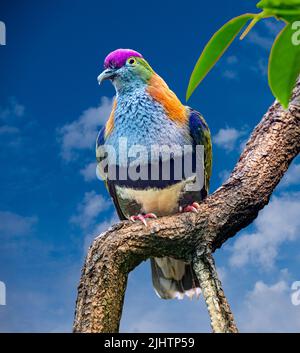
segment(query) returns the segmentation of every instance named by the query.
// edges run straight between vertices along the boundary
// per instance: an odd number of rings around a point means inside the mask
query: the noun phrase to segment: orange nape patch
[[[117,104],[117,102],[115,98],[114,100],[112,110],[110,114],[109,118],[106,123],[105,128],[105,137],[107,137],[112,131],[114,127],[114,116]]]
[[[168,86],[162,78],[156,74],[153,74],[148,83],[148,87],[147,89],[149,94],[164,107],[169,118],[174,121],[182,124],[186,122],[188,118],[187,108],[182,104],[173,91],[170,90]]]

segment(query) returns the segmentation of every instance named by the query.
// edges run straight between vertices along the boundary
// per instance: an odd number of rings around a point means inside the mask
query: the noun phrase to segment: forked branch
[[[276,102],[272,105],[254,130],[239,160],[227,181],[202,203],[198,214],[180,214],[149,221],[147,229],[141,224],[133,224],[129,222],[121,222],[96,238],[88,251],[79,286],[74,325],[74,332],[117,332],[119,328],[128,273],[143,261],[151,257],[159,257],[168,256],[193,262],[211,317],[212,328],[216,332],[236,332],[234,321],[216,273],[211,254],[227,240],[249,224],[257,217],[258,213],[268,202],[274,189],[284,175],[293,159],[300,152],[300,81],[298,80],[289,108],[285,110]]]

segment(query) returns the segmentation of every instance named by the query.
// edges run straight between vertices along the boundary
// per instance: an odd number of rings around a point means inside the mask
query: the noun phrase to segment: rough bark
[[[79,287],[74,326],[74,332],[118,332],[128,273],[144,260],[153,257],[169,256],[193,262],[194,268],[197,272],[211,317],[213,331],[218,332],[236,332],[234,321],[215,270],[211,253],[221,246],[226,240],[251,223],[257,216],[259,211],[267,204],[274,189],[281,179],[293,159],[300,152],[300,83],[299,79],[289,107],[286,111],[275,101],[251,135],[239,160],[227,181],[202,203],[198,214],[180,214],[149,221],[147,229],[141,224],[122,222],[114,226],[95,239],[89,251],[83,270]]]
[[[238,331],[228,303],[223,291],[215,266],[214,260],[210,252],[201,252],[197,251],[193,262],[194,264],[194,270],[198,278],[202,290],[202,294],[205,300],[211,320],[211,326],[214,333],[237,333]]]

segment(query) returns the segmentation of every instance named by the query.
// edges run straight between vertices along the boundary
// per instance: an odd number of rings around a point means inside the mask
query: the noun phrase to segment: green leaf
[[[299,8],[300,6],[300,0],[261,0],[257,5],[258,8],[266,9],[266,8],[270,9],[274,8],[281,9],[286,9]]]
[[[300,16],[300,10],[298,15],[284,14],[277,14],[276,16],[277,18],[286,22],[292,23],[298,20],[299,20]]]
[[[281,19],[287,22],[291,23],[298,19],[300,19],[300,0],[261,0],[257,5],[257,7],[262,8],[264,13],[275,17],[279,19]]]
[[[278,35],[271,50],[269,61],[269,72],[268,74],[269,84],[272,91],[277,100],[281,103],[284,108],[287,108],[289,103],[296,80],[300,73],[300,44],[297,44],[295,39],[296,31],[292,29],[292,24],[287,24],[284,28]]]
[[[188,87],[186,94],[186,100],[188,100],[196,88],[220,58],[230,44],[245,25],[247,21],[254,18],[255,14],[245,14],[232,19],[228,22],[220,29],[216,32],[207,44],[204,49],[200,57],[197,62],[191,75]]]

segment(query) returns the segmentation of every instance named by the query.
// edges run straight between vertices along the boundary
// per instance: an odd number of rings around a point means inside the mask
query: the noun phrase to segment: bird
[[[198,212],[200,202],[207,197],[212,169],[212,147],[210,130],[202,115],[194,109],[184,105],[139,52],[131,49],[117,49],[107,55],[104,61],[104,69],[97,79],[99,84],[106,80],[110,80],[116,91],[111,112],[106,123],[99,132],[96,141],[96,155],[97,165],[96,170],[98,177],[104,181],[115,207],[120,220],[141,221],[147,227],[147,219],[155,218],[182,212]],[[163,299],[182,299],[186,296],[198,298],[201,292],[200,284],[190,262],[165,256],[160,258],[151,258],[152,283],[156,294]],[[181,171],[177,173],[179,169],[184,169],[183,159],[189,155],[191,163],[190,173],[186,175]],[[158,151],[161,146],[167,146],[171,150],[165,159]],[[127,151],[139,149],[138,163]],[[202,146],[203,158],[199,158],[196,146]],[[183,146],[188,146],[189,153],[183,151]],[[129,172],[137,177],[128,177]],[[165,170],[170,172],[163,178]],[[173,151],[173,146],[180,147]],[[142,172],[148,177],[141,177]],[[196,181],[198,176],[202,183]]]

